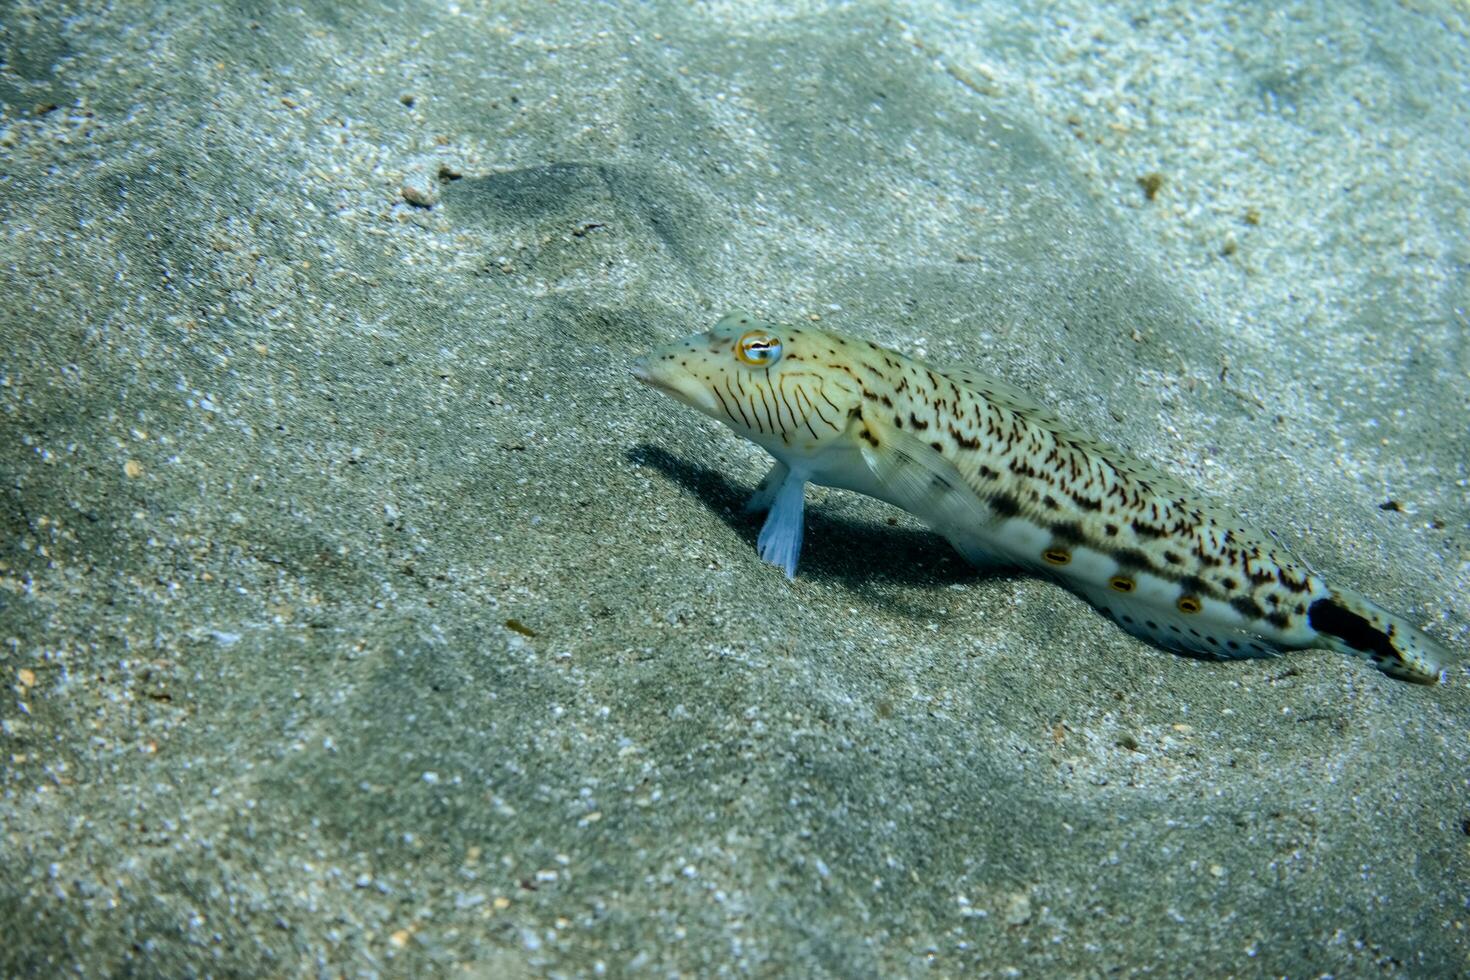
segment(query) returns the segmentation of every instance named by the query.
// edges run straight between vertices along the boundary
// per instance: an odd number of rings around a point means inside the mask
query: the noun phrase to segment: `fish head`
[[[716,419],[783,458],[794,452],[814,452],[846,435],[850,421],[861,405],[862,389],[856,372],[832,352],[831,338],[820,330],[770,322],[745,312],[731,312],[707,330],[655,349],[634,362],[633,377]]]

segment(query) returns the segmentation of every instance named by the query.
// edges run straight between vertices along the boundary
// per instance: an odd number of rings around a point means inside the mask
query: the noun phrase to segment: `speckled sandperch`
[[[1421,683],[1438,682],[1445,653],[1434,639],[1356,593],[1329,584],[1261,533],[1206,502],[1176,480],[1066,426],[1057,416],[1014,387],[965,370],[942,370],[861,339],[768,321],[736,311],[710,329],[653,351],[634,364],[636,378],[723,422],[777,460],[750,502],[751,511],[770,510],[757,542],[760,556],[794,577],[802,540],[805,484],[811,482],[863,493],[900,507],[927,522],[974,565],[1008,565],[1051,575],[1136,635],[1166,648],[1221,657],[1261,656],[1317,646],[1364,656],[1390,676]]]

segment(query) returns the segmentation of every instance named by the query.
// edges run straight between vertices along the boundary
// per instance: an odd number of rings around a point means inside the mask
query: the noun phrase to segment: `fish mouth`
[[[680,402],[710,414],[715,411],[714,399],[704,387],[692,378],[683,376],[681,372],[676,372],[673,378],[667,377],[653,366],[649,356],[636,358],[632,365],[631,372],[634,378],[641,383],[664,393]]]
[[[678,395],[677,391],[666,382],[657,376],[652,369],[648,357],[644,356],[636,359],[633,363],[631,373],[636,380],[643,384],[672,395]]]

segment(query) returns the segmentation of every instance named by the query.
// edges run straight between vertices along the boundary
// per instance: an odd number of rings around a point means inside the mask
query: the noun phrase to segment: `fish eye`
[[[779,337],[766,331],[756,330],[743,334],[736,343],[735,352],[738,359],[747,364],[755,366],[768,366],[774,363],[780,358],[782,351],[782,344]]]

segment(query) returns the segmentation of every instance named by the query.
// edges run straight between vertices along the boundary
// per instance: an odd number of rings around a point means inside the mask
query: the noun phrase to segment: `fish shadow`
[[[808,508],[798,576],[838,581],[859,593],[878,584],[931,588],[1024,577],[1019,569],[975,567],[958,554],[943,538],[932,532],[834,516],[819,509]],[[756,488],[737,486],[717,470],[688,462],[655,445],[640,444],[625,452],[630,462],[654,468],[698,497],[754,549],[765,518],[764,513],[747,513],[743,507]]]

